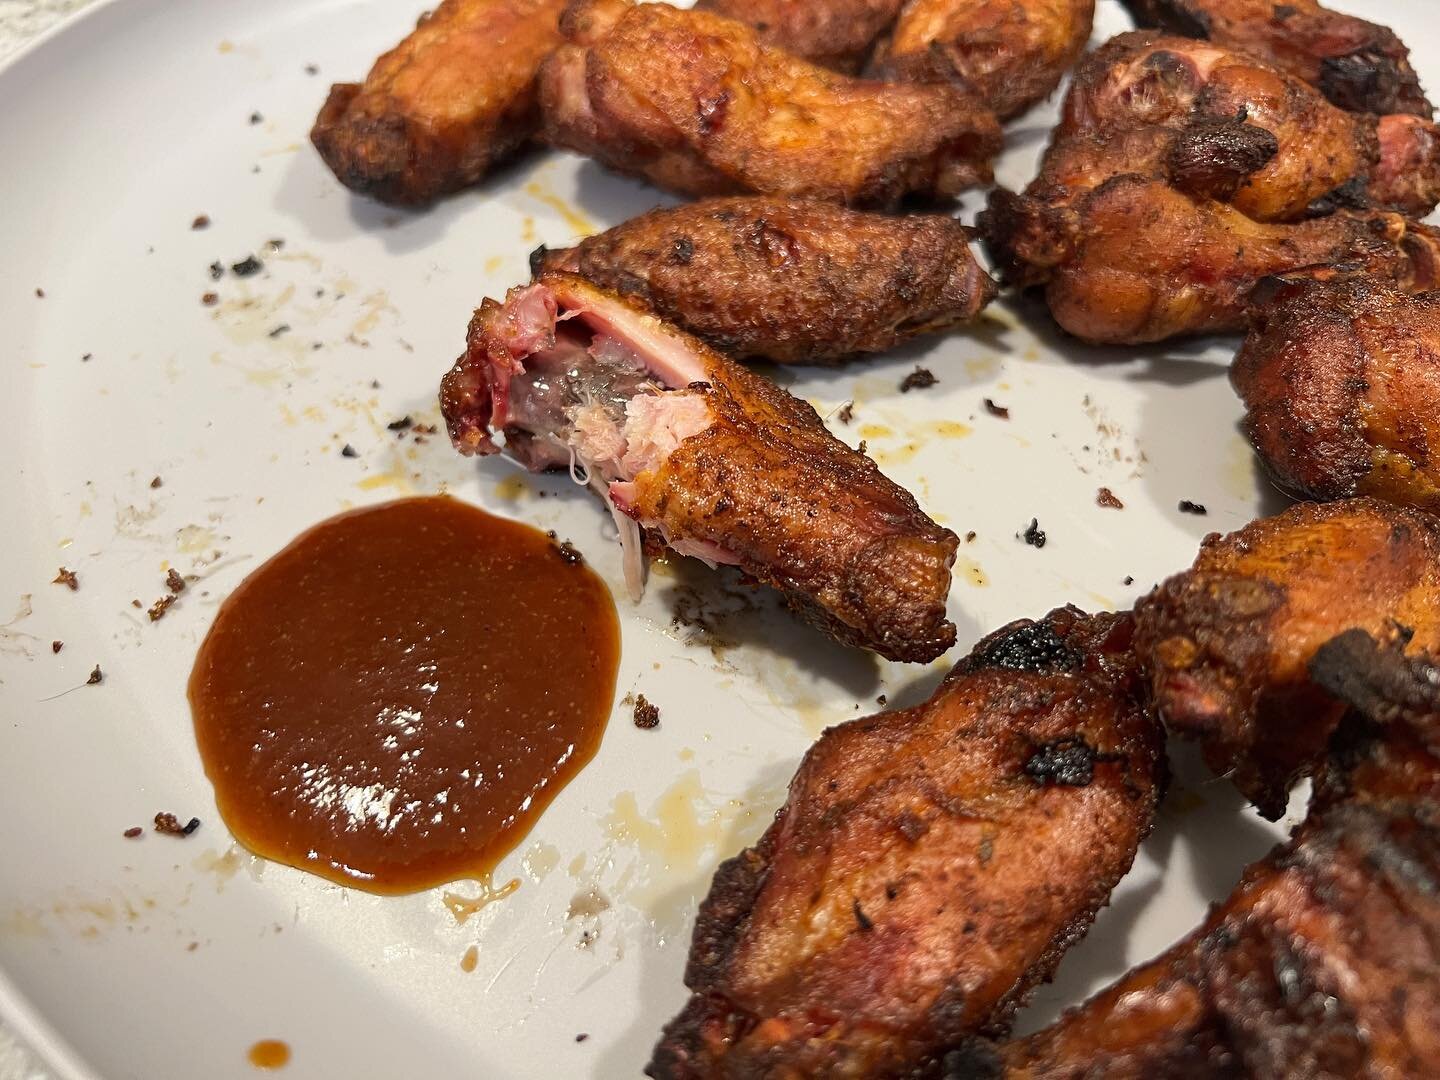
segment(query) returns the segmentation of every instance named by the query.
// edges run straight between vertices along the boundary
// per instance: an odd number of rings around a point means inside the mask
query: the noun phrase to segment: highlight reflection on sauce
[[[594,755],[612,706],[619,650],[618,624],[610,594],[597,576],[537,530],[443,497],[403,500],[338,516],[309,530],[247,578],[223,605],[197,657],[188,688],[200,751],[226,823],[241,844],[260,854],[371,892],[416,891],[461,877],[482,877],[518,842],[552,798]]]

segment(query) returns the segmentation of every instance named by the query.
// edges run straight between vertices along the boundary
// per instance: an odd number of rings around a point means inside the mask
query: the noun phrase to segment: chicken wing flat
[[[889,35],[879,43],[868,70],[875,77],[922,82],[956,81],[969,88],[1004,120],[1021,114],[1050,94],[1083,50],[1093,26],[1094,0],[908,0]]]
[[[762,43],[828,68],[845,73],[854,73],[870,53],[875,42],[894,21],[905,0],[737,0],[697,0],[694,9],[711,12],[740,21],[752,28]]]
[[[442,381],[441,403],[453,443],[464,453],[496,453],[493,435],[503,433],[505,452],[531,469],[578,468],[612,512],[624,546],[626,578],[636,595],[644,575],[643,543],[731,566],[782,591],[793,609],[839,640],[898,660],[929,661],[954,644],[956,630],[944,611],[958,539],[921,512],[912,496],[884,476],[870,459],[831,436],[812,407],[637,305],[570,275],[549,272],[527,287],[512,289],[503,303],[487,299],[471,322],[467,350]]]
[[[1157,27],[1250,52],[1319,88],[1334,104],[1351,111],[1380,114],[1403,112],[1430,118],[1431,107],[1408,60],[1409,51],[1390,29],[1325,7],[1311,0],[1122,0],[1140,26]]]
[[[1418,511],[1361,498],[1325,504],[1299,504],[1274,517],[1257,521],[1223,538],[1215,533],[1205,539],[1193,568],[1166,581],[1136,605],[1136,648],[1151,680],[1155,707],[1171,733],[1198,741],[1211,769],[1230,778],[1267,818],[1276,819],[1284,812],[1288,788],[1319,759],[1343,708],[1309,678],[1306,666],[1321,645],[1345,629],[1360,628],[1378,636],[1397,624],[1412,632],[1416,649],[1440,651],[1440,521]]]
[[[1408,296],[1382,283],[1362,277],[1328,282],[1302,281],[1279,286],[1272,299],[1256,308],[1249,333],[1230,371],[1232,382],[1246,405],[1245,430],[1271,476],[1285,489],[1302,497],[1327,500],[1362,494],[1440,512],[1440,418],[1434,403],[1440,400],[1440,292]]]
[[[1365,634],[1354,631],[1316,655],[1316,678],[1337,691],[1355,694],[1369,711],[1346,719],[1306,817],[1289,842],[1246,870],[1238,886],[1195,933],[1041,1032],[1007,1045],[993,1058],[983,1052],[953,1064],[952,1074],[1027,1080],[1159,1080],[1166,1078],[1245,1078],[1285,1080],[1435,1076],[1440,1073],[1440,721],[1440,668],[1379,649]]]
[[[558,21],[565,0],[444,0],[401,44],[379,58],[363,84],[346,83],[334,85],[311,131],[311,139],[324,161],[346,187],[388,203],[418,205],[475,183],[537,133],[539,120],[536,79],[540,64],[560,43]]]
[[[850,210],[821,201],[764,197],[736,197],[655,210],[568,249],[536,252],[534,267],[571,270],[600,287],[638,298],[662,316],[731,356],[785,363],[832,363],[855,354],[881,352],[912,336],[942,331],[973,320],[995,295],[995,285],[972,256],[965,229],[951,217],[924,215],[889,216]]]
[[[990,161],[1002,145],[999,125],[989,110],[957,87],[857,81],[764,46],[748,26],[708,12],[682,11],[663,3],[633,5],[629,0],[574,0],[560,21],[568,43],[547,60],[540,78],[545,137],[552,143],[588,155],[616,171],[636,175],[683,195],[765,194],[814,197],[859,206],[888,206],[907,194],[943,199],[990,178]]]
[[[1138,704],[1128,616],[1084,614],[1068,607],[1037,622],[1019,621],[979,643],[924,705],[831,727],[807,754],[791,784],[788,801],[759,843],[722,865],[698,916],[685,980],[694,996],[665,1030],[647,1071],[656,1078],[907,1077],[925,1075],[946,1048],[977,1032],[1000,1032],[1035,984],[1049,977],[1064,951],[1083,935],[1150,828],[1165,770],[1159,730]]]

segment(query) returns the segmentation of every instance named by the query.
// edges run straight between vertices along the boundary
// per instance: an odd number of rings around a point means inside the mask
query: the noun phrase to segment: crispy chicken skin
[[[641,177],[682,195],[766,194],[814,197],[856,206],[889,206],[905,195],[945,198],[990,179],[990,160],[1000,149],[1001,133],[993,114],[965,92],[952,86],[895,84],[853,80],[763,45],[748,26],[708,12],[679,10],[664,3],[634,5],[627,0],[574,0],[560,21],[568,43],[547,60],[540,77],[545,136],[552,144],[589,155],[612,169]]]
[[[1314,85],[1339,107],[1366,114],[1408,113],[1429,118],[1432,109],[1408,60],[1409,51],[1390,29],[1325,7],[1312,0],[1122,0],[1140,26],[1161,27],[1178,34],[1210,40],[1217,44],[1243,49]]]
[[[1128,615],[1088,615],[1067,607],[1038,622],[1016,622],[983,641],[953,669],[928,703],[831,727],[807,754],[790,786],[788,801],[760,842],[722,865],[698,914],[685,981],[694,994],[681,1014],[667,1026],[646,1072],[659,1079],[714,1078],[906,1077],[926,1075],[946,1048],[976,1032],[1000,1033],[1035,984],[1049,977],[1066,949],[1083,935],[1150,828],[1165,770],[1159,730],[1139,706]]]
[[[1302,281],[1281,285],[1267,303],[1256,306],[1249,333],[1229,374],[1247,409],[1245,430],[1270,475],[1287,491],[1306,498],[1329,500],[1362,494],[1440,512],[1440,375],[1440,292],[1408,296],[1380,282],[1362,278],[1329,282]]]
[[[364,84],[335,84],[311,131],[311,139],[324,161],[345,186],[390,204],[415,205],[474,184],[535,134],[539,123],[536,77],[540,64],[560,42],[557,22],[565,0],[446,0],[421,19],[414,33],[376,61]]]
[[[908,0],[890,33],[878,45],[867,72],[877,77],[921,82],[956,81],[974,91],[1002,120],[1021,114],[1050,94],[1078,57],[1089,39],[1093,22],[1094,0]]]
[[[1440,168],[1431,139],[1433,125],[1411,118],[1355,116],[1336,109],[1303,83],[1242,54],[1206,44],[1147,32],[1122,34],[1081,62],[1038,176],[1021,196],[997,188],[979,222],[992,256],[1008,284],[1045,287],[1053,315],[1066,330],[1087,341],[1130,345],[1183,334],[1242,330],[1253,289],[1267,276],[1303,270],[1322,274],[1337,263],[1386,278],[1409,292],[1434,284],[1440,234],[1397,214],[1363,206],[1425,211],[1440,192]],[[1418,171],[1397,164],[1416,155],[1430,163]]]
[[[912,496],[884,476],[870,459],[831,436],[811,406],[664,322],[636,302],[596,288],[574,275],[546,272],[531,286],[512,289],[503,303],[487,299],[471,321],[466,352],[442,381],[441,403],[453,443],[464,453],[498,453],[493,436],[504,433],[504,451],[534,470],[565,467],[583,475],[612,511],[624,546],[627,581],[637,593],[644,567],[641,542],[738,568],[782,592],[793,609],[840,641],[904,661],[931,661],[954,643],[956,630],[944,611],[958,539],[921,512]]]
[[[833,363],[855,354],[881,352],[912,336],[943,331],[973,320],[995,295],[995,285],[972,256],[965,229],[951,217],[924,215],[889,216],[850,210],[820,201],[764,197],[736,197],[652,211],[568,249],[536,252],[533,266],[573,271],[600,287],[636,297],[662,316],[732,356],[784,363]]]
[[[1396,1078],[1440,1075],[1440,697],[1440,672],[1431,661],[1407,660],[1356,630],[1323,648],[1314,661],[1316,680],[1366,706],[1346,719],[1319,779],[1307,818],[1287,842],[1247,869],[1231,896],[1213,909],[1202,927],[1159,958],[1138,968],[1047,1029],[966,1061],[954,1061],[953,1075],[1027,1080],[1155,1080],[1159,1078]]]
[[[694,8],[738,20],[752,28],[762,43],[822,66],[846,73],[854,73],[869,54],[875,42],[895,20],[905,0],[697,0]]]
[[[1299,504],[1272,518],[1258,520],[1223,538],[1215,533],[1205,539],[1193,568],[1164,582],[1136,605],[1136,649],[1150,677],[1155,706],[1171,734],[1199,741],[1209,767],[1230,778],[1267,818],[1276,819],[1284,812],[1288,789],[1319,757],[1341,713],[1341,706],[1309,679],[1306,666],[1321,644],[1346,629],[1361,628],[1378,636],[1397,623],[1414,633],[1414,648],[1440,652],[1440,521],[1420,512],[1363,498],[1325,504]]]

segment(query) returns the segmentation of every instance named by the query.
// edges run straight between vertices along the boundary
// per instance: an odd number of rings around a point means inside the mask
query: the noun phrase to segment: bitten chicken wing
[[[583,153],[618,171],[643,177],[662,187],[690,196],[754,193],[814,197],[854,205],[887,206],[907,194],[947,198],[990,177],[990,161],[1002,145],[999,125],[988,109],[956,87],[858,81],[815,66],[760,43],[753,30],[733,20],[705,12],[680,10],[663,3],[632,4],[629,0],[574,0],[560,21],[568,42],[545,63],[540,80],[545,137],[553,144]]]
[[[1398,623],[1414,635],[1414,648],[1440,653],[1440,521],[1423,513],[1362,498],[1326,504],[1299,504],[1274,517],[1257,521],[1223,538],[1215,533],[1205,539],[1193,568],[1166,581],[1136,605],[1136,648],[1151,680],[1155,707],[1171,733],[1199,741],[1210,768],[1231,779],[1267,818],[1276,819],[1284,812],[1288,788],[1318,760],[1343,709],[1309,679],[1306,665],[1323,642],[1351,627],[1379,635]]]
[[[536,251],[532,266],[572,271],[601,287],[638,298],[662,316],[733,356],[785,363],[831,363],[857,353],[881,352],[914,335],[939,332],[974,319],[995,295],[995,286],[971,254],[965,229],[953,218],[924,215],[891,216],[853,211],[820,201],[741,196],[655,210],[564,250]]]
[[[336,177],[349,188],[391,204],[420,204],[471,185],[535,135],[539,124],[536,78],[540,64],[560,43],[558,21],[565,0],[444,0],[403,42],[379,58],[363,84],[345,83],[333,86],[312,130],[311,140]]]
[[[762,43],[836,71],[854,73],[869,54],[876,40],[894,21],[905,0],[697,0],[694,8],[738,20],[752,28]]]
[[[1083,50],[1093,26],[1094,0],[908,0],[890,33],[878,45],[867,72],[877,77],[920,82],[957,81],[971,90],[1003,119],[1019,115],[1050,94]]]
[[[694,996],[666,1028],[647,1071],[666,1080],[689,1078],[911,1077],[925,1075],[948,1046],[977,1032],[1001,1032],[1034,985],[1049,977],[1065,950],[1082,936],[1133,858],[1152,821],[1165,766],[1158,728],[1137,704],[1129,616],[1085,614],[1071,608],[1009,626],[978,644],[924,705],[831,727],[807,754],[790,786],[789,800],[760,842],[721,866],[698,917],[685,979]]]
[[[1361,277],[1330,282],[1301,281],[1280,286],[1269,301],[1256,307],[1249,332],[1229,375],[1247,408],[1246,431],[1271,476],[1285,489],[1302,497],[1327,500],[1362,494],[1440,512],[1440,308],[1440,292],[1408,296],[1380,282]]]
[[[1408,60],[1409,51],[1390,29],[1322,6],[1315,0],[1123,0],[1139,25],[1162,27],[1174,32],[1246,50],[1316,86],[1335,104],[1348,110],[1371,113],[1408,113],[1429,118],[1432,109]]]
[[[837,639],[903,661],[930,661],[954,643],[956,630],[944,611],[958,538],[922,513],[912,496],[884,476],[870,459],[831,436],[811,406],[664,322],[642,307],[567,274],[546,273],[530,286],[512,289],[503,303],[487,299],[470,324],[468,349],[442,381],[441,403],[453,443],[464,453],[498,453],[492,436],[503,432],[505,452],[532,469],[578,468],[611,510],[624,545],[626,578],[637,595],[644,572],[642,540],[717,564],[730,564],[782,591],[791,607]]]
[[[953,1061],[951,1075],[1027,1080],[1153,1080],[1170,1077],[1293,1080],[1440,1076],[1440,695],[1440,669],[1431,661],[1408,661],[1356,631],[1323,648],[1315,662],[1315,679],[1365,707],[1344,722],[1304,822],[1287,843],[1247,869],[1236,889],[1191,936],[1040,1032],[1003,1047],[996,1056],[981,1052]]]

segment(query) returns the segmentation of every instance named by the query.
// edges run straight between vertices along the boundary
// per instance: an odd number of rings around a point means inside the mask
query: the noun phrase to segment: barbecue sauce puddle
[[[538,531],[442,496],[402,500],[341,515],[311,528],[249,576],[224,603],[197,656],[188,687],[198,745],[223,818],[238,841],[258,854],[370,892],[395,895],[486,874],[518,843],[551,800],[596,752],[613,703],[619,652],[618,620],[607,587],[574,553]]]

